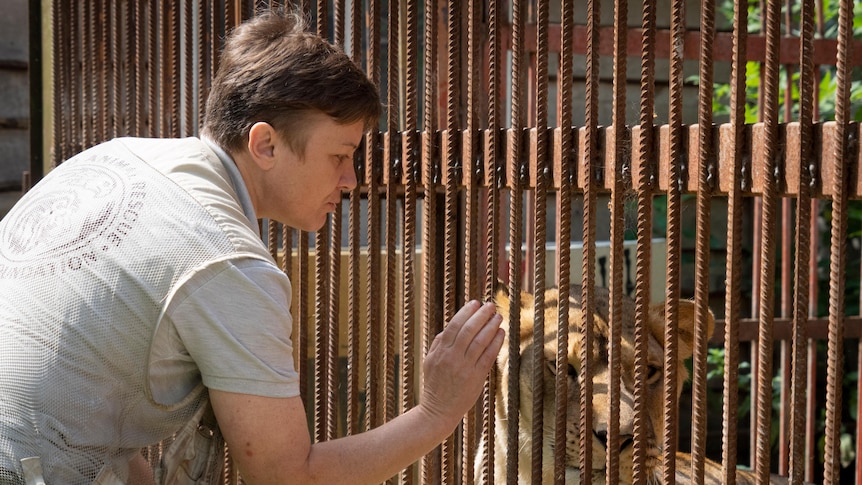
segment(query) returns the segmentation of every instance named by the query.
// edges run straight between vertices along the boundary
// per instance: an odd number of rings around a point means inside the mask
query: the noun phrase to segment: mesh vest
[[[229,258],[272,259],[240,207],[223,164],[199,139],[179,140],[118,139],[87,150],[59,166],[28,192],[0,223],[0,484],[21,476],[21,458],[39,456],[48,484],[89,484],[105,467],[125,481],[128,460],[143,448],[167,438],[183,426],[200,406],[206,392],[202,385],[177,403],[157,403],[148,397],[146,364],[154,331],[176,285],[198,269]]]

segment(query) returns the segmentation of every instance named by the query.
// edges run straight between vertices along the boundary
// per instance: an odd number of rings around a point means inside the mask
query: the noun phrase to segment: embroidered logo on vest
[[[127,161],[101,154],[86,152],[67,162],[71,166],[58,169],[22,198],[18,206],[9,215],[0,238],[0,255],[10,266],[0,265],[0,278],[9,276],[18,277],[30,274],[54,274],[77,270],[98,260],[99,254],[119,245],[132,231],[146,202],[146,182],[138,176],[135,167]]]

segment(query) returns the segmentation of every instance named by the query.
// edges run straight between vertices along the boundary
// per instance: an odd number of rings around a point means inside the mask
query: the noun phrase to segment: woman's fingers
[[[440,336],[442,345],[447,346],[454,346],[462,329],[465,325],[482,307],[478,301],[472,300],[464,305],[455,315],[446,326]]]
[[[488,349],[495,337],[499,334],[502,340],[503,331],[499,328],[502,321],[502,316],[496,313],[482,326],[481,326],[468,345],[465,354],[469,362],[475,362],[479,360],[482,355]]]
[[[466,359],[468,363],[475,364],[491,345],[498,333],[502,318],[496,311],[496,306],[492,303],[479,304],[479,302],[471,301],[464,305],[459,312],[455,315],[439,337],[440,345],[448,347],[460,356]]]

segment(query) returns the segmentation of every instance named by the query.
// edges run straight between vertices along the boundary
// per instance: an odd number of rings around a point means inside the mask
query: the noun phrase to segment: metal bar
[[[105,112],[99,98],[99,81],[103,68],[99,61],[104,43],[100,42],[99,34],[103,23],[95,20],[101,14],[101,10],[96,11],[100,5],[95,5],[96,2],[90,1],[85,5],[84,10],[88,26],[84,27],[85,37],[89,39],[86,56],[90,60],[84,59],[84,64],[89,66],[86,70],[90,79],[84,96],[89,98],[86,106],[87,117],[88,147],[105,141],[100,128],[101,114]],[[137,49],[134,56],[138,56]]]
[[[487,212],[488,220],[486,264],[486,276],[483,293],[484,298],[489,301],[493,296],[498,283],[497,276],[499,270],[498,245],[500,238],[498,230],[498,222],[500,214],[501,177],[503,164],[498,164],[498,137],[501,118],[499,102],[500,80],[501,69],[499,63],[501,49],[499,32],[500,24],[500,0],[488,0],[488,44],[489,48],[488,59],[488,113],[487,118],[488,128],[483,137],[484,143],[485,180],[490,188],[487,192]],[[497,370],[495,366],[490,373],[483,390],[482,401],[482,432],[481,441],[485,444],[480,477],[473,477],[483,484],[496,483],[494,473],[495,448],[494,425],[496,410]]]
[[[196,111],[194,99],[195,74],[193,54],[194,29],[193,25],[192,0],[186,0],[183,5],[182,19],[183,23],[183,44],[181,58],[183,62],[181,67],[183,82],[182,90],[184,100],[183,107],[183,124],[181,133],[185,136],[190,136],[197,132],[194,117]],[[141,126],[141,110],[136,108],[138,131]],[[140,107],[140,96],[136,96],[136,106]],[[140,2],[136,2],[136,12],[139,11]]]
[[[626,95],[627,83],[626,60],[627,36],[623,33],[628,15],[628,2],[624,0],[615,0],[614,5],[613,112],[613,138],[608,136],[614,159],[606,163],[608,178],[612,179],[610,201],[611,220],[610,235],[611,244],[610,257],[611,288],[610,293],[608,353],[608,415],[606,447],[606,483],[617,483],[619,479],[620,422],[621,392],[620,388],[622,359],[621,352],[622,313],[625,217],[624,195],[627,190],[625,177],[631,178],[631,173],[624,173],[631,168],[625,165],[624,153],[627,142],[626,117]],[[644,425],[645,399],[645,386],[635,386],[634,427],[625,433],[634,435],[633,471],[635,483],[643,483],[647,434]],[[635,382],[642,382],[644,366],[644,346],[636,347]],[[590,273],[584,273],[584,285],[591,282]]]
[[[702,38],[702,34],[696,30],[687,30],[684,35],[681,52],[675,52],[671,41],[674,36],[673,27],[669,29],[658,29],[655,34],[656,46],[654,53],[657,59],[670,59],[679,54],[686,60],[699,60]],[[834,65],[838,52],[838,43],[835,39],[817,38],[814,42],[813,60],[816,65]],[[732,62],[733,32],[718,32],[711,38],[716,62]],[[761,34],[752,33],[746,37],[747,60],[754,62],[767,62],[767,38]],[[782,38],[782,51],[776,60],[783,65],[796,65],[799,61],[797,54],[800,48],[798,37],[786,36]],[[614,30],[612,26],[599,27],[599,54],[603,57],[611,57],[613,53],[613,44]],[[578,25],[574,27],[573,44],[573,53],[583,55],[588,53],[587,42],[589,35],[587,26]],[[635,57],[641,55],[636,47],[642,43],[643,30],[630,27],[627,31],[629,47],[626,52],[626,56]],[[849,68],[862,66],[862,40],[851,40],[847,45],[853,47],[847,59]],[[535,52],[537,47],[533,44],[535,24],[526,24],[525,52]],[[560,28],[559,24],[551,24],[549,28],[549,40],[551,45],[559,44]],[[507,27],[503,25],[501,33],[508,36]],[[504,48],[511,49],[512,44],[505,44]]]
[[[552,171],[547,155],[548,81],[548,45],[547,30],[549,5],[547,0],[538,0],[537,5],[537,49],[535,74],[536,92],[535,116],[536,136],[535,151],[530,155],[531,174],[535,179],[535,190],[533,191],[535,228],[534,235],[534,245],[533,289],[535,296],[533,323],[533,342],[545,342],[545,287],[547,224],[547,193]],[[524,356],[534,360],[532,380],[533,394],[532,411],[532,479],[534,483],[540,482],[543,476],[544,420],[544,345],[534,345],[532,356]]]
[[[766,170],[764,174],[764,191],[762,203],[762,245],[760,253],[761,269],[760,273],[761,285],[759,297],[760,314],[758,339],[757,388],[758,399],[756,409],[757,420],[755,469],[759,482],[764,483],[768,482],[770,471],[770,448],[773,364],[772,359],[773,343],[772,339],[774,310],[774,288],[773,279],[775,274],[776,224],[778,206],[777,197],[774,155],[777,149],[778,100],[778,64],[775,60],[779,50],[780,2],[772,2],[765,5],[766,33],[768,39],[767,46],[767,57],[763,85],[763,116],[765,129],[763,147]]]
[[[380,370],[382,354],[380,347],[380,287],[380,263],[381,237],[379,173],[382,161],[381,154],[378,149],[379,137],[377,133],[372,132],[366,135],[365,157],[366,161],[366,179],[368,199],[367,227],[368,253],[367,317],[366,372],[366,428],[371,429],[383,423],[382,394]],[[366,54],[367,74],[375,85],[380,86],[380,67],[379,63],[380,41],[379,35],[380,27],[379,3],[375,0],[370,0],[365,22],[367,31],[368,47]]]
[[[387,132],[389,136],[385,137],[383,166],[386,188],[386,260],[383,356],[384,367],[384,409],[383,422],[388,421],[395,417],[397,386],[395,380],[395,347],[397,288],[397,276],[402,269],[397,257],[397,233],[399,224],[397,217],[398,193],[400,189],[395,177],[387,176],[401,171],[401,136],[396,136],[399,132],[399,72],[400,68],[399,55],[399,13],[398,2],[389,2],[387,16],[388,21],[387,62]]]
[[[408,2],[405,8],[406,31],[405,52],[405,131],[403,138],[403,155],[405,178],[404,210],[403,287],[404,300],[403,305],[403,321],[401,354],[403,360],[401,377],[402,387],[401,409],[405,412],[415,406],[417,399],[415,391],[418,377],[415,369],[417,360],[421,360],[416,352],[420,347],[416,341],[417,304],[416,297],[418,293],[415,287],[417,266],[415,261],[417,240],[417,196],[421,165],[418,134],[419,82],[418,35],[419,12],[417,2]],[[414,484],[419,469],[414,463],[401,474],[401,482],[406,485]]]
[[[838,25],[838,48],[835,103],[835,118],[837,128],[834,139],[834,157],[827,162],[835,168],[834,191],[832,203],[832,215],[830,260],[829,325],[827,368],[826,420],[824,468],[824,484],[839,483],[839,445],[842,410],[842,393],[844,348],[843,343],[844,336],[845,284],[844,272],[847,255],[846,245],[848,216],[848,198],[847,181],[843,174],[849,174],[850,137],[849,122],[851,72],[848,62],[852,37],[853,10],[854,2],[850,0],[840,2]],[[857,137],[855,145],[859,146]]]
[[[346,51],[345,40],[345,0],[335,0],[333,3],[333,11],[334,22],[333,29],[333,43]]]
[[[729,295],[725,302],[725,315],[726,325],[724,341],[725,355],[723,406],[722,458],[724,483],[732,485],[736,480],[738,417],[738,405],[739,397],[738,388],[740,351],[739,342],[739,322],[741,311],[742,249],[743,203],[741,195],[743,187],[742,158],[741,154],[746,143],[744,128],[746,85],[745,72],[747,21],[748,14],[747,5],[737,0],[734,3],[734,31],[733,56],[731,79],[731,117],[732,139],[735,155],[726,162],[731,165],[732,183],[728,196],[728,220],[726,269]],[[720,159],[719,165],[725,159]]]
[[[592,279],[595,272],[596,212],[596,192],[595,187],[603,168],[599,165],[598,100],[599,78],[599,42],[600,2],[589,0],[587,6],[587,73],[585,119],[583,151],[584,204],[583,211],[583,231],[582,294],[581,307],[583,314],[583,333],[579,359],[581,363],[580,373],[588,378],[579,379],[581,390],[579,407],[580,413],[580,476],[590,476],[593,467],[591,450],[593,414],[591,399],[593,392],[592,380],[590,376],[594,375],[592,357],[593,348],[595,344],[594,327],[595,292],[592,284]]]
[[[339,385],[339,324],[341,285],[341,252],[343,200],[340,201],[330,219],[329,258],[329,278],[326,282],[328,296],[326,322],[328,336],[326,354],[327,375],[326,388],[326,397],[329,402],[327,421],[327,441],[336,438],[339,434],[338,426],[340,398],[338,393]]]
[[[816,464],[816,444],[815,425],[814,420],[809,418],[817,415],[818,409],[815,392],[817,388],[818,376],[816,363],[818,355],[816,340],[811,339],[808,343],[808,360],[811,364],[807,370],[806,401],[806,416],[807,418],[805,448],[806,454],[805,471],[806,481],[813,484]]]
[[[128,76],[129,82],[127,96],[128,104],[126,109],[130,111],[129,118],[130,127],[128,133],[135,136],[143,136],[143,117],[144,111],[142,105],[143,96],[142,87],[146,84],[143,82],[144,76],[143,66],[140,55],[143,49],[143,38],[140,20],[142,16],[141,2],[133,2],[134,7],[129,7],[127,32],[130,56],[126,57],[129,61],[128,68],[129,72]],[[180,39],[179,18],[175,26],[175,37],[177,43]],[[179,109],[179,101],[177,100],[177,109]],[[192,30],[189,28],[189,36]],[[176,69],[182,69],[178,65]],[[180,57],[177,52],[176,57]]]
[[[161,39],[159,27],[161,20],[160,11],[163,2],[150,2],[144,28],[146,32],[148,75],[147,85],[148,115],[148,136],[157,137],[161,135],[160,126],[162,117],[160,110],[159,82],[162,75],[162,65],[159,46]],[[208,81],[212,76],[212,72],[207,77]],[[112,49],[112,57],[114,54]]]
[[[652,189],[654,176],[649,161],[652,157],[653,147],[653,121],[655,110],[655,59],[653,54],[655,47],[656,3],[647,1],[643,3],[642,24],[646,33],[641,51],[641,86],[638,140],[637,170],[630,169],[636,182],[637,200],[637,230],[635,290],[635,378],[639,383],[648,381],[649,349],[650,278],[650,261],[652,257],[653,196]],[[638,467],[634,471],[634,481],[644,483],[649,480],[650,475],[645,465],[648,455],[647,434],[643,428],[647,417],[646,386],[636,386],[635,393],[634,465]]]
[[[460,103],[460,36],[461,2],[450,0],[445,3],[448,17],[447,28],[446,83],[446,127],[444,149],[445,168],[443,172],[444,200],[444,249],[443,290],[443,320],[448,323],[455,314],[458,297],[457,295],[458,235],[460,229],[458,191],[463,166],[458,153],[460,129],[459,107]],[[455,451],[457,437],[453,433],[442,443],[441,484],[455,484],[457,470]]]
[[[43,123],[45,116],[45,110],[43,94],[43,84],[44,69],[48,67],[52,75],[55,71],[53,66],[47,66],[44,61],[44,52],[53,46],[43,47],[43,29],[42,25],[43,5],[42,0],[28,0],[28,28],[29,110],[30,126],[37,127],[29,132],[30,161],[27,172],[31,184],[40,181],[44,174],[45,134]],[[52,25],[55,25],[52,8],[49,4],[46,14],[51,16]],[[54,108],[54,117],[58,108]],[[22,190],[29,188],[22,185]]]
[[[359,374],[360,364],[360,329],[362,322],[360,321],[361,253],[360,239],[361,235],[361,205],[362,199],[359,184],[350,192],[348,229],[349,237],[347,322],[348,326],[347,359],[348,370],[347,381],[347,405],[346,416],[347,422],[346,435],[353,435],[361,432],[359,411],[360,395],[359,387],[361,378]],[[359,30],[359,24],[353,23],[354,30]],[[365,168],[359,167],[356,172],[362,172]],[[362,162],[354,160],[357,165]],[[357,152],[364,150],[360,147]]]
[[[328,307],[329,294],[327,290],[327,278],[330,269],[329,252],[329,242],[330,226],[328,221],[321,229],[313,234],[314,242],[315,273],[314,280],[314,364],[314,436],[317,443],[330,439],[329,435],[331,430],[330,413],[331,403],[328,392],[331,378],[328,353],[329,341],[332,336],[329,331],[328,318]]]
[[[166,61],[167,29],[168,19],[166,13],[166,6],[161,2],[155,2],[154,26],[153,31],[155,45],[154,54],[157,65],[154,75],[158,78],[153,82],[154,98],[158,99],[158,120],[156,132],[158,136],[168,136],[169,108],[166,87],[169,74],[168,69],[170,64]],[[115,110],[114,115],[115,137],[119,129],[118,125],[119,115],[119,103],[120,93],[119,88],[115,85],[115,94],[113,100]],[[120,52],[114,52],[115,83],[120,82],[118,65]],[[119,23],[119,16],[116,21]]]
[[[799,171],[808,162],[814,162],[812,198],[828,198],[832,196],[836,175],[834,167],[820,162],[830,156],[835,148],[834,133],[839,129],[834,121],[812,123],[808,131],[813,143],[812,154],[804,163],[799,157],[799,121],[778,125],[774,135],[782,150],[772,155],[774,164],[783,167],[776,173],[772,173],[777,197],[798,197]],[[676,189],[682,194],[692,194],[697,192],[699,185],[698,177],[689,177],[687,173],[697,173],[699,166],[697,158],[697,140],[700,135],[699,125],[684,126],[680,123],[675,132],[673,123],[655,127],[654,153],[647,161],[655,166],[654,191],[666,193]],[[763,194],[768,166],[764,152],[761,148],[769,134],[765,123],[746,124],[742,127],[744,138],[752,140],[744,145],[740,154],[744,161],[745,181],[740,195],[747,197]],[[716,166],[713,170],[712,196],[727,196],[734,177],[731,161],[735,155],[732,143],[733,126],[730,122],[712,126]],[[852,172],[847,177],[849,199],[862,199],[862,173]],[[560,189],[560,155],[555,147],[549,146],[547,157],[553,161],[553,179],[549,189]],[[485,128],[480,134],[485,139],[506,139],[505,149],[500,152],[514,150],[515,133],[513,129],[506,130],[501,137]],[[610,193],[613,177],[604,177],[595,182],[596,193]],[[682,157],[685,167],[682,177],[674,179],[670,172],[672,164],[681,161],[673,157]],[[854,137],[862,137],[862,123],[849,121],[845,129]],[[598,139],[613,139],[613,130],[609,127],[596,127]],[[581,171],[573,182],[574,189],[584,190],[585,176]],[[862,152],[850,152],[850,163],[862,165]],[[598,163],[605,164],[611,157],[605,149],[596,154]],[[637,158],[634,145],[626,150],[625,157]],[[490,187],[489,178],[482,178],[481,185]],[[511,180],[507,177],[504,184],[511,188]],[[582,144],[579,149],[581,159],[585,148]]]
[[[558,290],[558,300],[557,317],[558,325],[556,338],[557,348],[555,359],[555,390],[554,483],[559,484],[565,482],[568,449],[567,444],[569,436],[568,421],[570,417],[569,404],[569,341],[571,249],[569,242],[571,235],[572,201],[572,188],[574,180],[574,143],[572,125],[572,88],[573,66],[571,50],[571,41],[573,22],[573,1],[563,0],[561,8],[561,53],[558,75],[559,97],[558,121],[559,131],[559,163],[554,162],[554,166],[559,168],[559,190],[557,194],[557,226],[556,247]],[[574,439],[581,439],[575,435]]]
[[[52,165],[56,166],[66,158],[67,134],[65,119],[65,115],[68,111],[66,103],[67,81],[66,70],[71,63],[66,59],[67,36],[65,30],[70,22],[63,22],[65,12],[62,0],[53,0],[51,8],[53,39],[53,56],[51,68],[54,85],[53,90],[53,98],[54,108],[52,128],[53,128],[54,147],[52,161]]]
[[[107,140],[109,136],[106,129],[108,121],[107,86],[107,76],[110,68],[107,63],[108,22],[104,16],[107,9],[107,0],[98,0],[94,8],[96,10],[94,22],[94,40],[95,46],[94,53],[95,57],[92,89],[94,109],[94,130],[97,143]]]
[[[810,339],[823,340],[828,339],[828,317],[808,317],[804,331]],[[793,318],[774,317],[773,321],[774,325],[773,336],[774,341],[792,340]],[[756,341],[758,334],[756,327],[757,318],[742,318],[740,322],[739,337],[740,342],[749,341]],[[858,316],[845,316],[845,338],[859,338],[862,334],[862,319]],[[716,324],[716,330],[712,340],[713,343],[720,343],[724,337],[726,321],[718,320]]]
[[[465,206],[463,257],[465,270],[463,274],[463,294],[464,302],[479,298],[481,278],[479,274],[479,181],[482,177],[482,162],[478,145],[478,107],[480,98],[478,84],[479,80],[478,39],[479,3],[475,0],[469,0],[467,4],[466,27],[467,32],[466,61],[466,82],[466,104],[465,129],[463,133],[461,156],[464,169],[463,179],[466,188],[464,196]],[[475,480],[474,465],[476,452],[477,434],[480,425],[481,411],[473,405],[464,418],[462,428],[461,473],[461,484],[472,485]]]
[[[165,98],[168,103],[168,111],[165,115],[169,122],[167,129],[162,136],[180,137],[180,129],[179,112],[181,107],[179,98],[181,85],[180,79],[181,75],[181,68],[179,64],[178,45],[180,41],[180,22],[178,5],[170,2],[167,5],[167,22],[165,34],[167,38],[165,44],[168,65],[167,78],[163,84],[165,91]],[[134,104],[134,100],[130,99],[131,94],[127,94],[127,110]],[[134,128],[130,126],[129,133],[133,132]],[[131,116],[128,124],[132,125]],[[128,55],[123,57],[128,60]]]
[[[511,128],[507,155],[508,179],[511,188],[509,196],[509,286],[510,308],[520,308],[521,298],[521,256],[522,237],[521,230],[523,203],[521,186],[523,177],[521,166],[522,134],[524,126],[525,111],[522,102],[524,94],[524,63],[523,42],[526,2],[519,0],[514,0],[512,7],[512,44],[515,48],[512,53],[511,82],[512,101],[511,110]],[[520,343],[521,331],[520,312],[510,312],[508,335],[508,384],[509,393],[506,405],[508,420],[506,483],[513,485],[518,483],[519,467],[520,387]]]
[[[198,59],[196,77],[197,84],[196,89],[196,106],[195,115],[196,123],[193,127],[193,132],[197,134],[203,121],[205,113],[205,101],[208,94],[208,85],[212,75],[208,70],[211,63],[208,57],[210,51],[209,44],[214,40],[210,37],[212,29],[209,26],[210,17],[207,13],[213,10],[213,5],[209,2],[199,1],[197,12],[198,26],[197,30],[198,34],[198,41],[196,47],[196,54]],[[150,113],[150,120],[152,120],[152,113]]]
[[[751,412],[750,427],[750,467],[756,470],[758,455],[760,392],[760,375],[761,371],[759,345],[759,340],[755,340],[751,345],[750,353],[752,382],[750,389]],[[760,318],[761,301],[760,296],[763,292],[762,285],[763,263],[761,258],[754,258],[753,264],[752,283],[751,314],[756,318]],[[754,198],[754,213],[753,217],[755,230],[753,240],[753,254],[763,254],[763,198],[759,196]],[[758,65],[760,82],[757,87],[757,119],[759,123],[763,122],[764,104],[763,100],[765,89],[764,90],[765,67],[761,61]],[[758,5],[760,16],[764,19],[759,28],[759,34],[764,35],[766,28],[766,16],[764,0],[759,0]],[[752,145],[762,146],[763,141],[759,139],[755,141],[753,137]],[[763,177],[753,177],[754,181]],[[758,336],[759,334],[760,326],[758,321]]]
[[[318,36],[324,39],[328,39],[328,28],[327,24],[328,16],[328,2],[317,0],[316,25],[316,31]]]
[[[573,17],[573,1],[563,0],[562,5],[562,41],[559,74],[559,102],[560,150],[560,188],[557,194],[557,272],[559,293],[557,315],[558,326],[556,338],[557,342],[557,350],[555,358],[555,394],[556,398],[555,407],[554,468],[554,483],[564,483],[568,458],[568,450],[566,444],[568,442],[569,396],[569,312],[571,257],[569,240],[571,236],[572,200],[572,188],[574,177],[574,162],[573,131],[570,127],[572,118],[572,59],[570,45]]]
[[[361,205],[362,199],[360,182],[350,191],[348,230],[349,235],[348,278],[348,306],[347,313],[348,334],[347,363],[349,371],[347,378],[347,435],[352,435],[360,432],[359,402],[360,398],[359,386],[360,380],[360,292],[361,280],[360,271],[361,249],[360,242],[361,234]],[[361,65],[362,59],[361,39],[362,33],[361,7],[351,2],[350,18],[351,34],[351,58],[357,65]],[[354,155],[354,163],[357,180],[363,180],[362,174],[367,170],[363,164],[364,146],[357,149]],[[369,138],[365,137],[363,141],[367,142]]]
[[[278,261],[278,245],[279,225],[278,221],[272,220],[268,220],[266,236],[267,244],[270,254],[274,260]]]
[[[81,78],[82,84],[82,110],[83,122],[81,128],[81,138],[85,149],[95,145],[96,136],[94,122],[96,108],[94,104],[95,100],[94,92],[95,84],[93,77],[95,70],[94,66],[96,45],[94,32],[95,26],[95,7],[92,1],[83,2],[82,9],[83,26],[81,26],[83,46],[81,56],[82,74]]]
[[[281,267],[283,272],[287,275],[289,280],[292,280],[294,271],[293,266],[293,229],[286,225],[281,225],[282,229],[282,250]]]
[[[298,301],[294,308],[295,316],[294,320],[298,339],[298,343],[296,352],[297,356],[301,398],[306,409],[310,409],[308,378],[309,367],[308,356],[309,352],[308,335],[308,324],[311,320],[309,313],[309,250],[309,234],[304,231],[299,231],[298,256],[298,284],[294,283],[298,288]]]
[[[415,304],[415,265],[414,258],[416,251],[416,179],[411,176],[405,191],[404,246],[403,273],[404,277],[403,293],[404,293],[401,355],[403,360],[401,370],[402,393],[401,406],[402,411],[407,411],[416,405],[415,385],[417,380],[415,369],[416,350],[415,335],[416,325]],[[408,141],[405,151],[414,154],[405,159],[409,170],[415,171],[418,166],[415,136],[413,141]],[[409,484],[414,483],[414,477],[417,471],[416,465],[414,463],[402,473],[402,483]],[[414,63],[413,70],[417,69]]]
[[[706,373],[707,341],[710,336],[705,334],[708,319],[709,279],[710,225],[711,220],[712,186],[715,180],[715,174],[712,121],[713,85],[713,52],[711,40],[715,33],[715,2],[706,0],[701,5],[701,34],[707,41],[701,43],[701,49],[699,81],[698,126],[707,128],[698,130],[698,169],[697,216],[695,266],[695,315],[692,384],[692,479],[698,482],[703,481],[706,449]]]
[[[105,14],[107,10],[107,0],[98,0],[96,8],[99,18],[96,42],[96,50],[97,56],[95,69],[96,73],[96,77],[94,85],[96,111],[96,125],[95,129],[98,141],[104,141],[109,139],[107,127],[109,122],[108,117],[109,110],[108,106],[107,78],[110,67],[108,63],[107,51],[108,47],[107,43],[108,39],[108,20]],[[145,28],[147,32],[150,30]]]
[[[208,55],[211,63],[210,74],[213,78],[218,71],[219,61],[219,54],[221,50],[221,41],[225,36],[226,27],[224,24],[224,17],[223,13],[227,8],[226,1],[217,0],[213,4],[209,14],[210,19],[209,23],[211,27],[210,40],[210,51]]]
[[[69,6],[68,15],[65,19],[74,18],[76,22],[64,22],[69,24],[68,38],[69,52],[69,71],[67,79],[67,83],[69,90],[69,143],[70,141],[68,156],[76,154],[82,150],[82,123],[81,114],[82,110],[81,95],[81,81],[82,77],[79,65],[82,53],[81,48],[80,30],[84,24],[80,20],[80,9],[82,5],[77,3]]]
[[[679,353],[678,332],[681,266],[682,234],[681,216],[682,212],[682,194],[685,181],[682,166],[684,162],[684,140],[682,121],[683,61],[685,5],[684,0],[674,0],[671,5],[671,45],[680,47],[671,50],[669,81],[669,125],[667,130],[667,151],[670,161],[665,172],[660,166],[657,174],[668,173],[667,187],[666,258],[668,265],[666,275],[667,288],[665,303],[665,320],[672,323],[665,328],[664,385],[664,413],[665,417],[663,447],[663,460],[666,464],[663,477],[665,483],[675,482],[676,453],[678,446],[678,387],[678,367]],[[656,147],[660,152],[664,140],[660,140]],[[660,43],[656,38],[656,46]]]
[[[778,473],[783,476],[787,476],[789,467],[789,427],[791,407],[791,360],[792,356],[791,349],[792,342],[783,341],[778,342],[779,352],[778,374],[780,378],[780,385],[778,431]],[[792,315],[791,304],[791,293],[793,289],[791,270],[792,258],[791,254],[792,232],[791,222],[792,216],[792,201],[788,198],[781,198],[781,228],[780,245],[781,257],[780,286],[780,316],[786,319]]]
[[[812,211],[811,186],[813,175],[810,162],[807,167],[801,165],[796,213],[795,269],[793,319],[792,360],[790,396],[790,425],[789,476],[792,483],[801,483],[805,470],[804,450],[805,444],[805,393],[806,367],[817,363],[807,361],[806,347],[808,342],[806,328],[812,306],[816,307],[816,297],[813,305],[809,299],[812,283],[810,279],[816,275],[816,261],[813,275],[809,263],[813,254],[811,250],[817,238],[804,228],[816,214]],[[802,0],[800,13],[801,21],[800,64],[799,145],[800,161],[812,160],[813,142],[810,129],[813,122],[814,80],[815,73],[812,55],[814,32],[814,0]],[[813,283],[816,292],[816,279]]]
[[[806,368],[799,371],[805,383],[804,391],[800,386],[799,393],[804,393],[805,405],[804,409],[805,417],[804,438],[799,446],[803,447],[805,460],[797,466],[804,469],[805,480],[810,483],[814,481],[815,439],[815,429],[814,420],[817,410],[815,393],[817,377],[816,343],[805,329],[801,333],[808,335],[807,352],[801,348],[795,352],[806,353]],[[807,300],[808,304],[808,317],[818,317],[818,263],[819,233],[817,225],[819,214],[820,201],[812,199],[810,205],[808,230],[810,243],[809,247],[808,270],[809,275]],[[816,106],[812,106],[813,119],[817,112]],[[790,472],[792,476],[797,475],[792,465]],[[801,414],[804,410],[800,407],[797,411]],[[814,70],[814,74],[816,82],[817,70]],[[802,294],[798,294],[797,298],[803,298]],[[816,100],[816,91],[812,88]],[[796,445],[791,443],[792,448]]]
[[[437,126],[436,98],[438,94],[436,78],[438,58],[437,39],[438,31],[437,8],[435,2],[425,2],[424,17],[424,36],[425,54],[424,71],[425,87],[423,101],[422,176],[424,184],[424,197],[423,212],[424,216],[423,245],[424,270],[423,309],[422,327],[423,331],[423,351],[426,353],[442,323],[437,317],[439,303],[439,275],[436,270],[438,257],[437,244],[437,229],[435,220],[428,215],[438,213],[438,207],[436,187],[439,182],[436,163],[438,159],[438,147],[435,143],[435,134]],[[423,458],[421,484],[439,483],[439,467],[441,450],[439,446]]]

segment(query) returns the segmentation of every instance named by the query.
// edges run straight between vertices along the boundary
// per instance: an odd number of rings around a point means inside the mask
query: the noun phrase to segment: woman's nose
[[[340,185],[343,191],[349,191],[353,189],[357,186],[357,181],[356,172],[353,163],[345,163],[345,168],[341,175]]]

